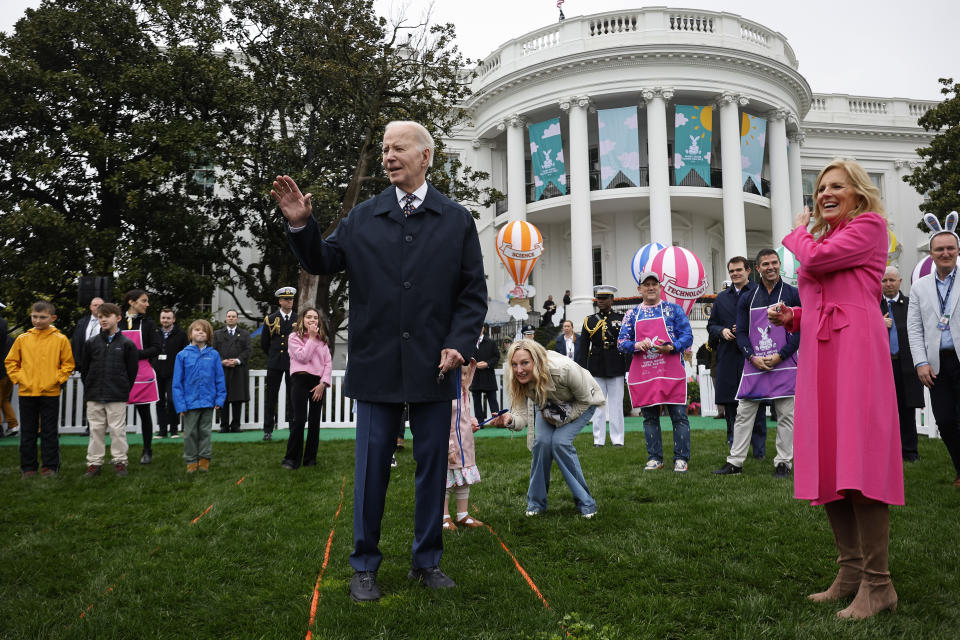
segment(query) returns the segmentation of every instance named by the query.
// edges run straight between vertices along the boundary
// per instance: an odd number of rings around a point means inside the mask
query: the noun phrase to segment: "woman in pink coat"
[[[879,193],[861,166],[853,161],[835,160],[821,171],[816,181],[812,230],[806,228],[812,217],[808,209],[796,216],[794,229],[782,242],[799,260],[798,285],[803,308],[780,306],[767,311],[772,322],[802,333],[799,354],[794,435],[795,459],[795,497],[825,507],[839,553],[839,573],[828,590],[808,596],[816,602],[834,601],[856,593],[852,604],[838,613],[839,618],[867,618],[882,610],[896,608],[897,597],[888,572],[889,504],[904,505],[901,450],[895,390],[889,356],[889,336],[877,303],[888,252],[887,228]]]

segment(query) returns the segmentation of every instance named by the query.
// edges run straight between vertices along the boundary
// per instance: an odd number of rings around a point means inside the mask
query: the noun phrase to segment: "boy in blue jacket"
[[[195,320],[189,327],[188,333],[191,343],[176,356],[172,385],[172,392],[175,409],[179,415],[183,417],[184,457],[187,463],[187,473],[208,471],[212,451],[211,438],[214,410],[220,408],[226,400],[225,378],[219,353],[209,344],[214,334],[210,323],[204,320]]]

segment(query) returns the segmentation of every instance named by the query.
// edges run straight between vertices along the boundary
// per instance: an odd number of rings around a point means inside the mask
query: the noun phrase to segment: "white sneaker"
[[[663,463],[655,459],[650,459],[646,464],[644,468],[645,471],[650,471],[662,469]]]
[[[391,463],[391,468],[395,468],[398,467],[398,463],[395,454],[392,456]]]
[[[595,517],[597,513],[595,510],[594,512],[586,514],[581,514],[581,517],[585,519],[591,519]]]
[[[528,517],[534,517],[540,515],[541,512],[537,510],[527,510],[524,514]]]
[[[683,460],[679,459],[675,461],[674,471],[678,473],[684,473],[688,471],[688,463]]]

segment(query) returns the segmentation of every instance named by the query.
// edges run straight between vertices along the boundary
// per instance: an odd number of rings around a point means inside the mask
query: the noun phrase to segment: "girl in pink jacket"
[[[452,403],[451,427],[448,451],[448,469],[442,526],[444,530],[453,531],[459,527],[472,528],[480,527],[484,524],[470,516],[468,510],[470,485],[480,482],[480,475],[476,464],[473,432],[479,429],[478,420],[472,415],[469,390],[476,368],[476,361],[472,359],[461,368],[459,423],[456,398]],[[451,492],[456,497],[457,507],[456,524],[451,517],[449,507]]]
[[[290,369],[291,399],[294,414],[282,467],[291,471],[302,466],[315,466],[319,440],[319,426],[321,414],[321,401],[324,391],[331,385],[331,357],[318,309],[310,307],[301,313],[288,340],[288,350],[290,357]],[[305,448],[303,441],[304,424],[308,422],[309,418],[307,438]]]

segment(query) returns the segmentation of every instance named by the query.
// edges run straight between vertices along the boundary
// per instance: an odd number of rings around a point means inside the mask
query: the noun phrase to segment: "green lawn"
[[[132,465],[129,478],[116,478],[108,465],[99,478],[83,479],[85,447],[63,445],[63,472],[56,478],[20,480],[15,446],[0,446],[0,577],[0,638],[304,638],[311,629],[314,638],[888,638],[956,638],[960,623],[957,599],[960,588],[960,491],[951,486],[953,474],[942,442],[920,438],[921,463],[905,468],[908,506],[894,509],[891,563],[901,608],[864,622],[837,621],[833,614],[844,605],[807,603],[805,594],[828,587],[835,571],[833,541],[822,510],[793,500],[791,483],[771,478],[775,430],[771,428],[767,462],[748,461],[743,477],[717,477],[708,473],[724,462],[723,432],[695,430],[690,473],[642,472],[646,457],[640,432],[628,432],[626,448],[593,448],[587,432],[576,438],[587,479],[600,507],[594,521],[577,519],[569,492],[555,468],[548,514],[533,519],[523,516],[530,458],[523,437],[485,437],[477,442],[482,481],[471,493],[474,515],[492,527],[447,534],[443,566],[460,588],[435,594],[406,581],[412,535],[413,463],[409,447],[400,453],[384,520],[380,582],[387,596],[378,604],[358,605],[349,601],[353,442],[329,439],[321,443],[320,467],[289,472],[280,469],[284,443],[216,441],[210,474],[186,476],[180,441],[158,441],[152,466]],[[329,563],[319,583],[315,623],[309,628],[311,601],[332,529]],[[522,577],[501,540],[540,590],[546,606]]]

